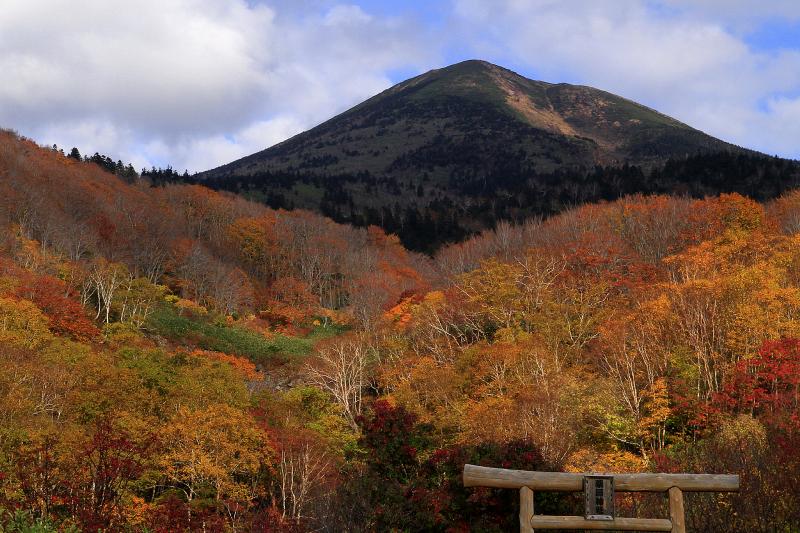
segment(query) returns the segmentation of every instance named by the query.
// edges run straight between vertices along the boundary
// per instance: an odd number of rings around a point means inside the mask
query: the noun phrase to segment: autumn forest
[[[635,195],[517,224],[505,223],[427,256],[410,251],[378,227],[354,228],[303,210],[274,210],[230,193],[184,184],[155,184],[132,173],[119,177],[97,162],[78,160],[7,131],[0,133],[0,531],[509,531],[517,527],[518,500],[514,491],[463,488],[460,477],[463,463],[546,471],[683,472],[737,473],[742,477],[739,494],[687,494],[687,522],[693,531],[795,531],[800,525],[800,410],[800,190],[762,204],[735,193],[703,198]],[[623,516],[664,517],[662,496],[625,496],[617,502]],[[578,496],[536,493],[536,511],[569,515],[581,506]]]

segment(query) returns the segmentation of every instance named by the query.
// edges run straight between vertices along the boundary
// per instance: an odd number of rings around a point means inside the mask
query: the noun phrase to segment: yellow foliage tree
[[[190,503],[205,491],[210,491],[213,499],[225,506],[232,522],[238,518],[239,509],[248,507],[263,489],[259,477],[263,469],[271,463],[273,454],[265,434],[245,412],[226,405],[216,404],[203,409],[180,408],[161,434],[164,450],[158,461],[167,484],[183,492]]]
[[[10,298],[0,297],[0,343],[7,343],[13,346],[32,349],[41,347],[53,338],[48,328],[48,319],[34,304],[26,300],[17,300]]]

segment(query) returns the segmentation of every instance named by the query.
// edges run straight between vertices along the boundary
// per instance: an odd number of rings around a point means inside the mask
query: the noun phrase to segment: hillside
[[[467,61],[420,75],[401,83],[310,130],[263,151],[195,176],[196,180],[214,188],[243,192],[274,207],[304,208],[318,211],[336,220],[361,225],[374,224],[399,235],[407,247],[431,252],[443,243],[457,241],[500,220],[523,220],[532,216],[550,214],[587,201],[609,200],[635,192],[662,193],[678,192],[699,196],[734,191],[760,198],[770,198],[798,183],[797,166],[730,145],[640,104],[595,88],[530,80],[501,67],[481,61]]]
[[[313,320],[335,310],[339,320],[369,323],[404,292],[427,284],[422,273],[430,270],[429,259],[406,251],[396,240],[377,229],[351,228],[307,211],[277,211],[228,193],[218,193],[202,186],[177,184],[154,188],[141,178],[128,182],[92,161],[82,162],[0,129],[0,247],[11,258],[44,273],[67,279],[66,294],[79,294],[83,302],[94,302],[96,319],[129,318],[124,303],[115,301],[115,293],[131,282],[151,297],[161,292],[218,315],[231,315],[255,332],[286,326],[291,330],[305,331]],[[143,323],[158,306],[139,302]],[[105,275],[114,280],[109,294],[102,286]]]
[[[687,493],[687,524],[691,531],[797,531],[800,508],[795,489],[800,469],[800,275],[800,190],[763,204],[734,193],[700,199],[640,195],[573,208],[554,216],[513,226],[506,223],[429,257],[409,252],[378,228],[351,228],[305,210],[283,211],[197,185],[152,186],[147,179],[122,180],[102,163],[78,160],[0,130],[0,531],[72,531],[232,532],[513,531],[518,524],[518,493],[509,490],[464,488],[461,477],[464,463],[546,471],[723,472],[741,475],[741,491],[704,498]],[[554,492],[536,500],[536,509],[544,514],[581,515],[581,499]],[[664,517],[663,497],[618,500],[620,516]]]

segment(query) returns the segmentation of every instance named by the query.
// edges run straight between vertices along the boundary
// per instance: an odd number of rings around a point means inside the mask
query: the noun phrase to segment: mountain
[[[504,68],[482,61],[472,60],[431,71],[398,84],[318,126],[267,149],[196,176],[195,180],[215,188],[243,192],[274,207],[314,209],[337,220],[358,225],[375,224],[397,234],[412,249],[432,251],[443,242],[460,240],[472,232],[492,226],[499,219],[521,220],[532,215],[553,213],[573,204],[614,198],[634,192],[674,192],[698,195],[735,191],[760,197],[773,197],[797,182],[797,165],[728,144],[654,110],[611,93],[589,87],[530,80]]]

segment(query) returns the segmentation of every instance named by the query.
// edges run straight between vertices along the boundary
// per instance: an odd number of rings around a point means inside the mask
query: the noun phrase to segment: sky
[[[0,11],[0,127],[12,129],[45,145],[76,146],[84,153],[98,152],[143,167],[172,165],[176,170],[202,171],[256,152],[309,128],[408,77],[466,59],[484,59],[534,79],[591,85],[643,103],[723,140],[771,154],[800,159],[800,0],[402,0],[135,0],[1,0]]]

